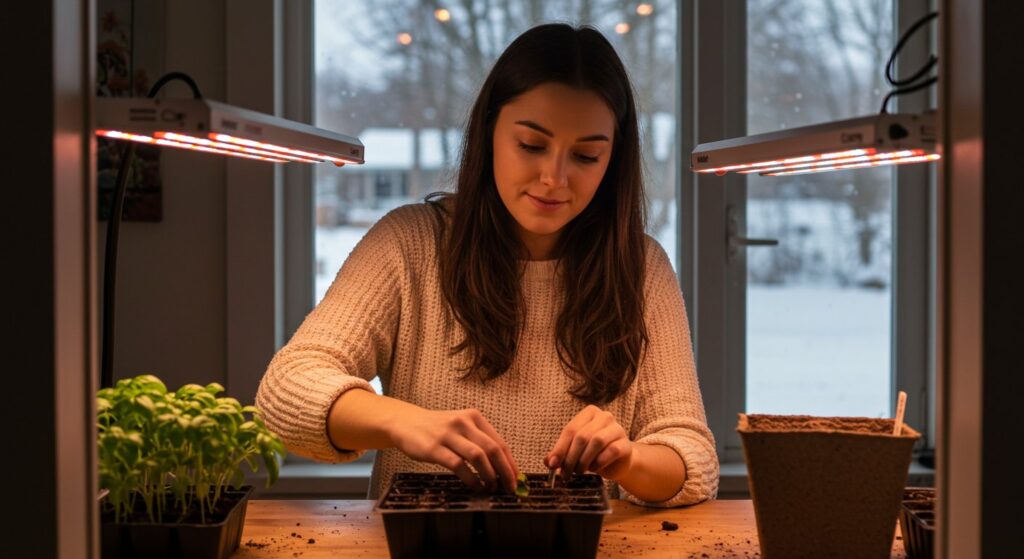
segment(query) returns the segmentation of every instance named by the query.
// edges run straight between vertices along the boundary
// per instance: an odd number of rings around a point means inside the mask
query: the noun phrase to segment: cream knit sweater
[[[520,472],[547,472],[543,462],[564,427],[585,405],[567,393],[574,382],[561,369],[554,342],[554,326],[562,302],[554,261],[525,261],[522,285],[526,306],[526,323],[511,370],[486,384],[462,379],[458,369],[467,365],[465,354],[451,357],[448,349],[461,339],[461,325],[446,326],[444,301],[440,290],[434,237],[438,226],[432,208],[421,202],[394,209],[369,230],[344,263],[322,302],[309,314],[291,340],[273,357],[255,398],[269,428],[279,436],[291,452],[325,462],[350,462],[365,452],[338,451],[327,438],[326,421],[329,407],[348,389],[374,390],[367,381],[378,375],[385,394],[435,411],[478,408],[508,443]],[[606,407],[636,443],[668,445],[683,458],[688,476],[679,493],[665,501],[648,504],[608,481],[609,493],[642,505],[669,507],[699,502],[716,496],[719,476],[714,439],[707,425],[693,360],[687,319],[677,278],[662,247],[647,236],[646,317],[650,343],[636,380],[626,392]],[[439,466],[415,461],[393,448],[378,451],[371,478],[369,498],[376,499],[395,473],[403,471],[446,471]]]

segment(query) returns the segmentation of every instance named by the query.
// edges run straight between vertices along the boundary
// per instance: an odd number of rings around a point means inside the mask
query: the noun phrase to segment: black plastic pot
[[[454,474],[400,473],[395,475],[388,490],[376,503],[374,510],[382,515],[391,558],[425,557],[551,557],[592,558],[596,556],[604,515],[610,514],[611,510],[602,479],[592,474],[577,476],[565,482],[559,480],[553,490],[548,486],[546,474],[527,474],[529,496],[523,497],[507,494],[473,494]]]
[[[903,499],[900,510],[899,522],[908,559],[930,559],[933,555],[933,547],[935,527],[935,488],[907,487],[904,491]]]
[[[223,517],[207,524],[191,523],[114,523],[112,514],[104,514],[101,523],[101,559],[227,559],[239,547],[248,502],[253,490],[253,486],[243,486],[239,488],[225,491],[221,497],[227,510]]]

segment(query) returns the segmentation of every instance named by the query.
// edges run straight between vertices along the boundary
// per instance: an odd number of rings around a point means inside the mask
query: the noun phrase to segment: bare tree
[[[748,106],[750,132],[756,133],[865,115],[875,112],[884,93],[883,70],[892,43],[892,0],[860,0],[849,2],[798,0],[750,0],[748,13],[750,28]],[[850,232],[856,239],[856,252],[848,269],[837,270],[843,282],[852,268],[871,266],[877,257],[878,238],[889,223],[879,217],[888,211],[891,189],[890,170],[883,168],[778,178],[750,178],[750,195],[755,198],[767,199],[791,196],[832,200],[846,204],[853,219],[854,231]],[[785,237],[796,233],[789,223],[780,223],[782,230],[773,232]],[[790,258],[778,251],[778,258]],[[848,221],[836,219],[837,226]],[[793,269],[773,265],[773,269]]]
[[[643,127],[649,198],[660,201],[659,212],[651,216],[650,230],[660,230],[668,221],[669,202],[674,200],[674,169],[653,159],[652,113],[674,111],[675,80],[664,78],[675,75],[676,24],[674,0],[651,1],[652,14],[638,15],[634,0],[565,0],[558,2],[534,0],[379,0],[366,13],[370,20],[365,32],[346,28],[355,40],[381,53],[382,61],[392,62],[381,87],[371,91],[352,86],[360,82],[357,68],[334,70],[345,77],[318,77],[318,105],[321,121],[329,125],[336,117],[348,129],[373,126],[403,127],[417,130],[425,128],[462,129],[481,82],[500,53],[520,33],[534,25],[550,20],[593,25],[604,32],[623,58],[635,86]],[[455,165],[458,146],[449,145],[447,134],[442,134],[442,161]],[[377,108],[365,107],[351,96],[339,97],[333,90],[354,91]],[[620,33],[613,31],[617,23],[628,24],[628,31]],[[350,108],[359,106],[360,117],[354,120]],[[414,185],[419,169],[412,169]]]

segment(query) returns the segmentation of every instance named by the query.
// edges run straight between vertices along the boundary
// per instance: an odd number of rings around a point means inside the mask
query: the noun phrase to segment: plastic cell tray
[[[528,496],[522,497],[505,493],[473,493],[455,474],[413,473],[397,473],[389,488],[376,503],[375,510],[382,515],[390,553],[393,558],[434,556],[453,557],[558,557],[591,558],[596,556],[604,516],[612,512],[602,478],[592,474],[574,476],[566,480],[558,479],[554,488],[548,486],[548,474],[527,474]]]

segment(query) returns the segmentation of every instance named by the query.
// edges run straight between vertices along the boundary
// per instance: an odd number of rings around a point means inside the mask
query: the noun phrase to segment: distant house
[[[365,147],[366,164],[346,166],[342,172],[323,173],[317,180],[317,221],[320,226],[357,225],[370,225],[390,209],[423,197],[428,193],[442,188],[442,182],[457,160],[463,133],[457,129],[448,129],[442,138],[441,129],[369,128],[357,135]]]

